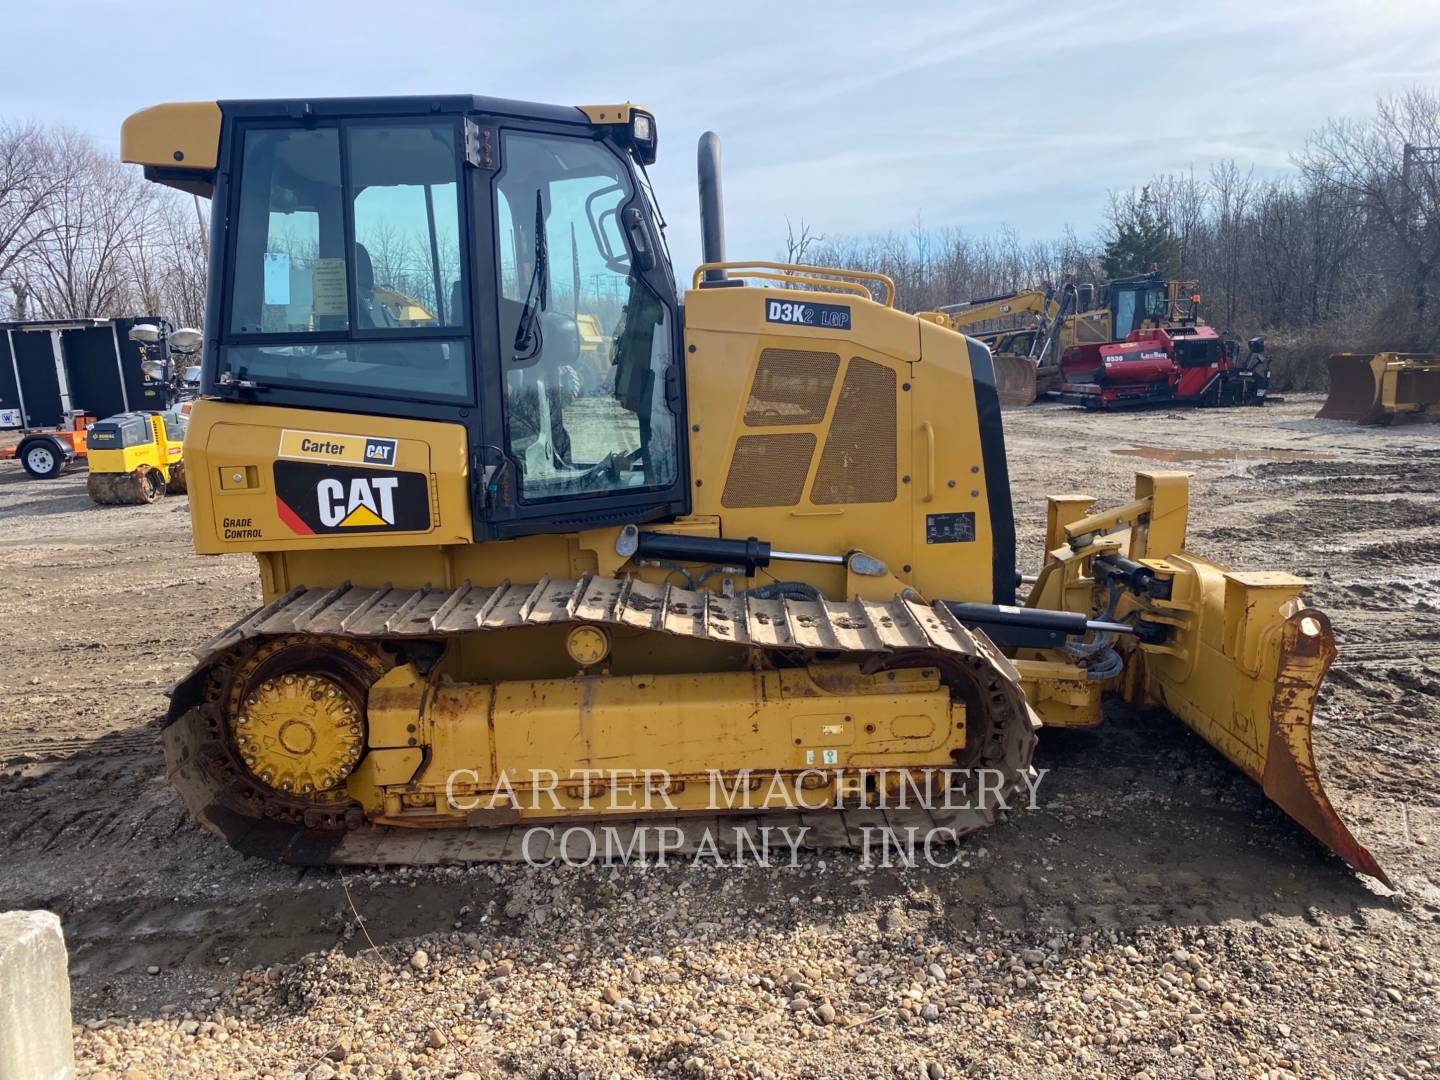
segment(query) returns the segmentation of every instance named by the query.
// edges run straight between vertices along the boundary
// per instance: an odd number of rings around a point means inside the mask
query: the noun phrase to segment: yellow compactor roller
[[[186,416],[178,409],[165,412],[139,412],[119,414],[94,423],[88,432],[87,491],[93,501],[106,505],[146,504],[158,501],[167,493],[185,493],[186,483],[183,450]]]
[[[699,158],[705,261],[679,296],[645,172],[658,146],[654,115],[631,105],[561,107],[455,96],[159,105],[126,121],[122,151],[153,180],[212,198],[212,274],[202,382],[186,445],[195,546],[202,554],[257,553],[265,604],[204,646],[199,667],[175,688],[165,741],[170,776],[197,819],[241,850],[298,863],[412,863],[536,857],[535,826],[559,821],[568,832],[663,822],[693,839],[738,814],[742,830],[779,819],[806,829],[811,845],[850,845],[869,824],[937,826],[958,837],[1024,801],[1038,726],[1094,726],[1107,691],[1168,708],[1256,780],[1275,801],[1361,872],[1382,874],[1325,800],[1310,751],[1310,709],[1334,650],[1326,616],[1301,604],[1303,581],[1288,574],[1231,572],[1186,552],[1187,482],[1183,474],[1140,473],[1132,502],[1100,512],[1082,495],[1050,497],[1043,570],[1022,600],[994,366],[980,342],[895,309],[892,283],[876,273],[724,260],[716,138],[702,137]],[[397,326],[376,295],[387,288],[411,297],[435,318]],[[585,378],[580,318],[603,339],[605,378]]]

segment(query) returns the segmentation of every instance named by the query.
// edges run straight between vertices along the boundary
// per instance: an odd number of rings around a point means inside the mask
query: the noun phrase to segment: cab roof
[[[140,110],[123,121],[121,136],[121,159],[144,167],[147,179],[208,197],[212,193],[223,121],[227,118],[291,119],[355,116],[396,116],[476,113],[488,116],[596,126],[629,125],[633,111],[650,112],[632,104],[561,106],[474,95],[416,95],[410,96],[253,99],[168,103]]]

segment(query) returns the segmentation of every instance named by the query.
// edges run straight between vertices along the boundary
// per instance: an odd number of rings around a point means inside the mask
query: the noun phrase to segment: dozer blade
[[[1036,369],[1036,396],[1048,394],[1059,389],[1062,380],[1060,368],[1056,365],[1046,365]]]
[[[1129,640],[1122,683],[1127,697],[1137,706],[1159,705],[1171,712],[1260,785],[1267,796],[1353,868],[1390,885],[1384,870],[1340,819],[1323,788],[1312,747],[1312,719],[1317,693],[1336,652],[1329,620],[1322,612],[1305,606],[1300,597],[1308,582],[1285,572],[1233,571],[1199,558],[1183,549],[1189,503],[1187,474],[1143,471],[1137,475],[1135,501],[1107,513],[1088,514],[1090,499],[1080,496],[1051,498],[1047,534],[1050,557],[1037,585],[1040,604],[1085,580],[1078,566],[1093,558],[1095,592],[1107,618],[1131,622],[1138,632]]]
[[[993,357],[999,399],[1001,406],[1028,406],[1036,399],[1036,366],[1028,357],[1004,354],[998,354]]]
[[[1285,575],[1224,575],[1226,633],[1222,642],[1196,642],[1197,657],[1188,672],[1164,659],[1146,658],[1147,696],[1166,707],[1257,782],[1268,797],[1354,869],[1391,885],[1384,870],[1341,820],[1324,790],[1312,748],[1312,720],[1316,695],[1336,652],[1329,621],[1322,612],[1290,602],[1266,615],[1266,599],[1255,600],[1256,592],[1297,589],[1305,583]]]
[[[1328,359],[1329,393],[1316,417],[1352,421],[1363,424],[1386,424],[1398,419],[1440,414],[1440,355],[1385,352],[1374,354],[1334,354]]]

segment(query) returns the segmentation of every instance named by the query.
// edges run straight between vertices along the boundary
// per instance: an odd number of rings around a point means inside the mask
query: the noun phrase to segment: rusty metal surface
[[[1027,357],[1007,354],[997,354],[993,357],[999,401],[1002,406],[1027,406],[1035,400],[1037,392],[1036,369],[1034,361]]]
[[[1328,396],[1316,416],[1320,418],[1344,420],[1365,424],[1376,423],[1386,412],[1381,403],[1383,365],[1376,371],[1372,355],[1337,354],[1329,357],[1327,361],[1329,384]]]
[[[1387,875],[1367,849],[1357,841],[1335,811],[1322,785],[1312,747],[1312,718],[1316,693],[1336,653],[1330,622],[1322,612],[1308,608],[1288,619],[1283,631],[1270,716],[1270,730],[1262,786],[1266,795],[1356,870],[1391,885]]]

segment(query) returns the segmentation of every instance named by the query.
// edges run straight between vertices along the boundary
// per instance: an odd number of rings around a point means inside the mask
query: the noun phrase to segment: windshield
[[[1116,290],[1113,337],[1117,340],[1127,337],[1129,333],[1147,323],[1156,327],[1165,320],[1168,310],[1168,288],[1163,283],[1142,288],[1124,288]]]
[[[635,192],[626,164],[598,142],[589,139],[506,132],[496,190],[497,241],[500,282],[500,339],[503,353],[507,450],[519,468],[521,498],[531,500],[668,486],[676,477],[675,421],[664,398],[665,370],[671,362],[671,329],[666,305],[644,284],[632,265],[621,214]]]
[[[467,349],[460,337],[465,324],[456,121],[362,121],[317,128],[252,128],[245,131],[228,327],[231,340],[222,368],[235,377],[270,383],[377,392],[425,398],[469,398]],[[429,340],[414,340],[415,330],[429,331]],[[456,339],[437,340],[448,328]]]

